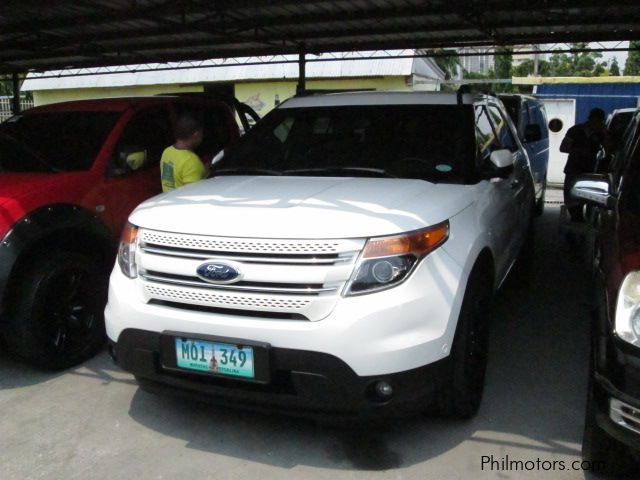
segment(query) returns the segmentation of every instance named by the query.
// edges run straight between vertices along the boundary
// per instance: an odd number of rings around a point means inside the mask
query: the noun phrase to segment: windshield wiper
[[[286,170],[282,172],[283,175],[296,174],[308,174],[312,175],[316,173],[329,174],[329,175],[333,174],[353,172],[364,173],[366,177],[374,177],[397,178],[396,176],[383,169],[366,167],[325,167],[323,168],[316,168],[296,169]]]
[[[264,175],[279,176],[283,174],[278,171],[274,170],[258,168],[248,167],[244,167],[228,168],[216,170],[214,166],[209,177],[213,177],[219,175]]]

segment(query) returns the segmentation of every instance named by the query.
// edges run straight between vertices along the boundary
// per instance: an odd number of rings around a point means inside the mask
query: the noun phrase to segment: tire
[[[449,418],[466,419],[472,418],[478,411],[482,399],[487,362],[489,306],[492,290],[492,281],[488,275],[476,266],[472,272],[468,282],[459,317],[456,331],[450,356],[447,360],[439,388],[434,397],[429,413]]]
[[[631,452],[626,446],[609,435],[596,424],[596,406],[593,375],[593,371],[591,366],[588,392],[582,446],[582,460],[594,466],[594,473],[609,477],[640,473],[640,469]]]
[[[107,293],[108,275],[104,268],[84,255],[72,252],[56,252],[46,256],[38,257],[27,265],[15,281],[12,300],[9,307],[5,337],[8,348],[15,354],[37,367],[47,370],[61,370],[78,364],[94,355],[103,345],[106,338],[103,316]]]
[[[545,206],[545,201],[547,185],[546,175],[545,174],[545,179],[543,183],[542,192],[540,199],[537,200],[534,207],[534,215],[537,216],[542,216],[544,212]]]

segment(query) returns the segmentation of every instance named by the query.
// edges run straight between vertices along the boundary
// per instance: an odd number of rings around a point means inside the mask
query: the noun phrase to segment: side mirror
[[[542,134],[540,126],[536,124],[530,124],[525,127],[524,138],[525,142],[533,142],[541,140]]]
[[[611,182],[609,177],[605,175],[595,174],[579,175],[571,190],[571,196],[576,200],[581,202],[611,209],[615,208],[617,199],[611,192]]]
[[[491,153],[490,157],[490,161],[493,166],[500,170],[508,169],[514,165],[513,155],[511,151],[507,149],[501,149],[495,151]]]

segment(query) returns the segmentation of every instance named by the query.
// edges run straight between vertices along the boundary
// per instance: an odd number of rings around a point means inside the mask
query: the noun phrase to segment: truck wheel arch
[[[0,292],[2,299],[0,306],[0,313],[3,311],[11,293],[11,280],[19,273],[22,266],[36,255],[50,250],[73,251],[85,254],[104,264],[105,268],[112,262],[116,249],[116,242],[108,227],[87,210],[77,205],[63,204],[51,204],[35,210],[18,221],[0,242]]]

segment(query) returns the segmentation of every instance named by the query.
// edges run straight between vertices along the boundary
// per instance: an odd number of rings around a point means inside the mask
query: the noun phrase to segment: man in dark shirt
[[[572,221],[584,221],[582,205],[571,201],[570,192],[578,175],[595,172],[597,155],[602,145],[606,143],[607,131],[605,123],[605,112],[599,108],[592,108],[587,121],[573,126],[568,131],[560,146],[560,151],[568,154],[568,159],[564,169],[565,176],[564,187],[564,201],[568,209]]]

